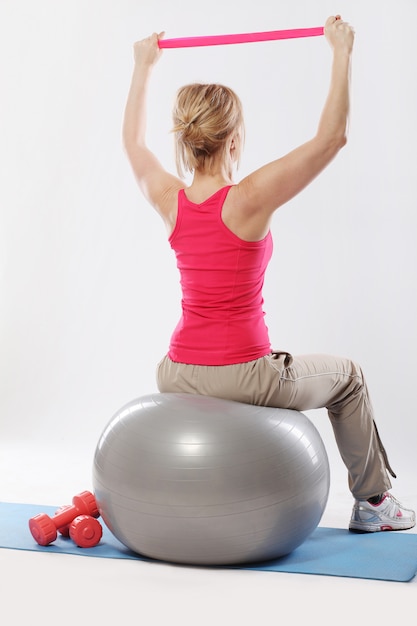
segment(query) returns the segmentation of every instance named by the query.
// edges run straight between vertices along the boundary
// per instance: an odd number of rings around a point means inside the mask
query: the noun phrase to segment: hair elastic
[[[160,48],[171,48],[194,47],[231,44],[246,43],[275,40],[308,37],[319,36],[324,34],[324,27],[316,27],[314,28],[308,28],[284,30],[249,33],[220,35],[208,36],[191,37],[168,39],[161,39],[157,42]]]

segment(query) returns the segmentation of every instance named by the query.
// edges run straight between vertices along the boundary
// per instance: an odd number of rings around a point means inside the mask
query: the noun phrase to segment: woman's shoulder
[[[239,183],[232,186],[229,191],[224,202],[222,212],[222,219],[225,225],[235,234],[242,239],[249,241],[258,241],[264,238],[269,231],[270,223],[270,215],[262,210],[258,200],[247,191],[246,184]]]

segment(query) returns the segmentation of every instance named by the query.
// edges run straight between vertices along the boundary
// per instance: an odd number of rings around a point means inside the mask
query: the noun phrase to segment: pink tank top
[[[182,291],[182,315],[172,335],[168,355],[175,362],[199,365],[227,365],[254,360],[272,352],[267,329],[264,318],[262,289],[266,269],[272,254],[272,237],[270,231],[262,241],[250,242],[244,241],[231,232],[222,221],[221,214],[224,202],[231,185],[219,190],[201,204],[196,204],[188,200],[183,189],[179,191],[177,221],[169,242],[176,255]]]

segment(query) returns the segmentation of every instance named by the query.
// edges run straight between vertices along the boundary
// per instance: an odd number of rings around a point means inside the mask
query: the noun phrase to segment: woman
[[[271,219],[275,210],[296,195],[324,169],[346,143],[349,102],[349,74],[354,35],[352,28],[338,16],[328,18],[325,25],[325,36],[333,51],[331,83],[316,134],[311,140],[283,157],[265,165],[237,184],[233,184],[233,173],[238,163],[243,142],[244,126],[240,101],[233,91],[221,85],[189,85],[179,89],[173,115],[179,175],[186,170],[193,173],[192,184],[185,189],[183,180],[167,173],[146,144],[146,93],[152,69],[161,55],[157,40],[164,34],[151,36],[134,44],[135,67],[124,116],[123,137],[125,149],[142,192],[164,221],[181,276],[183,314],[172,336],[168,353],[158,366],[158,387],[161,392],[183,392],[214,396],[247,403],[286,408],[302,411],[323,407],[327,408],[341,455],[348,471],[349,486],[355,500],[349,528],[359,532],[408,529],[415,525],[415,514],[398,503],[388,491],[391,487],[388,471],[394,478],[375,425],[367,388],[361,369],[350,360],[323,355],[294,357],[288,353],[272,351],[264,319],[262,290],[265,271],[272,254]]]

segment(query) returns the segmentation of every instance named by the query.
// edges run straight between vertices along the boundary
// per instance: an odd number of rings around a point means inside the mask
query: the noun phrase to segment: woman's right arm
[[[328,18],[325,27],[325,35],[333,50],[333,59],[330,88],[314,138],[294,150],[285,156],[262,167],[248,176],[239,183],[239,204],[251,219],[261,222],[269,220],[273,212],[305,188],[329,163],[346,143],[349,112],[349,89],[351,56],[354,37],[353,29],[338,16]]]
[[[162,53],[158,46],[158,39],[162,37],[163,33],[155,34],[134,44],[134,68],[123,120],[123,144],[137,181],[143,194],[154,208],[160,213],[170,229],[175,218],[172,209],[176,203],[176,197],[178,190],[184,186],[182,181],[165,170],[155,155],[148,147],[146,139],[147,97],[149,81],[154,67]]]

